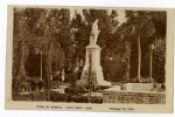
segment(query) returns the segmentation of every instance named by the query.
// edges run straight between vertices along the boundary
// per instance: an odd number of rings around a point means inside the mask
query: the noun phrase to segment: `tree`
[[[48,9],[50,10],[46,10],[43,14],[41,14],[39,19],[38,17],[38,22],[36,22],[36,30],[41,30],[39,31],[43,32],[44,36],[48,38],[45,38],[46,44],[45,48],[46,56],[46,62],[47,76],[46,74],[47,80],[45,81],[49,84],[45,85],[48,87],[46,88],[50,88],[50,83],[48,83],[52,80],[53,74],[53,65],[57,63],[57,64],[58,66],[55,66],[54,69],[62,69],[64,66],[64,55],[66,55],[67,52],[68,54],[67,47],[69,47],[69,33],[67,32],[71,32],[69,30],[69,11],[65,9]],[[53,59],[58,57],[59,57],[58,60]],[[60,53],[59,53],[55,51],[60,51]],[[59,54],[61,53],[65,53],[66,54]],[[59,62],[61,64],[59,65],[58,64]],[[58,55],[63,55],[61,56]],[[61,61],[58,61],[59,60]],[[57,67],[59,68],[56,68]]]
[[[43,51],[44,61],[47,65],[43,66],[48,70],[44,70],[47,72],[46,75],[47,83],[51,80],[50,78],[53,73],[53,62],[60,63],[59,65],[55,66],[54,65],[54,69],[58,69],[60,67],[64,67],[64,54],[59,54],[62,53],[67,52],[66,48],[69,44],[69,23],[69,10],[63,9],[54,9],[34,8],[27,8],[23,9],[16,9],[15,13],[14,28],[14,44],[16,48],[17,41],[24,41],[26,45],[22,44],[26,47],[21,47],[21,53],[26,52],[30,47],[38,48]],[[24,59],[29,58],[26,56],[21,56],[25,58]],[[59,59],[55,62],[55,57]],[[16,59],[17,55],[15,58],[18,62],[19,60]],[[22,49],[26,48],[26,50]],[[47,88],[49,85],[48,83]],[[21,74],[21,72],[18,73]],[[60,51],[59,53],[57,52]],[[24,63],[26,62],[21,62]],[[25,67],[20,67],[23,68]],[[16,55],[16,51],[15,54]]]
[[[25,37],[27,32],[27,28],[25,22],[26,22],[26,18],[23,11],[22,11],[15,9],[14,11],[15,13],[14,18],[15,16],[14,25],[14,34],[15,34],[13,42],[18,44],[21,46],[17,47],[18,46],[14,45],[14,52],[15,53],[13,59],[13,74],[14,88],[13,88],[18,95],[20,89],[19,89],[22,82],[26,80],[26,73],[25,64],[27,53],[26,43],[26,39],[24,38],[23,40],[23,37]],[[18,50],[19,50],[21,54],[18,54]],[[15,70],[17,67],[19,70],[20,71]],[[17,61],[20,60],[20,62]]]
[[[153,43],[159,38],[156,37],[159,37],[164,38],[165,32],[165,27],[166,17],[164,12],[160,12],[142,11],[126,11],[127,22],[128,27],[131,26],[133,27],[134,31],[132,42],[131,60],[131,67],[134,67],[135,62],[134,61],[136,53],[137,53],[138,57],[137,64],[137,79],[141,82],[145,80],[140,81],[141,75],[141,73],[146,75],[147,76],[149,76],[145,74],[148,74],[149,70],[146,70],[149,64],[147,64],[149,60],[146,54],[150,52],[148,48]],[[160,29],[160,27],[164,27],[164,30]],[[134,47],[135,45],[137,48],[137,49]],[[141,72],[141,69],[145,69],[143,70]],[[144,54],[141,53],[145,52],[144,53]],[[134,43],[137,42],[136,44]],[[144,60],[143,62],[141,61]],[[134,71],[133,69],[132,72]],[[148,55],[149,57],[149,54]]]

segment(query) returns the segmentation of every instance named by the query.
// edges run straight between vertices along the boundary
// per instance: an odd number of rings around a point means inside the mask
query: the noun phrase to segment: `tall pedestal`
[[[83,69],[82,76],[81,74],[81,78],[77,83],[79,84],[88,86],[90,85],[107,86],[111,86],[111,83],[104,80],[104,78],[102,68],[100,63],[101,49],[98,45],[94,44],[94,45],[91,44],[86,47],[86,52],[85,65]]]

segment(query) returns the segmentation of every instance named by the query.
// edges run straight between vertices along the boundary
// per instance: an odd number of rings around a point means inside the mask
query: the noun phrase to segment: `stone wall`
[[[150,91],[154,89],[154,84],[152,83],[127,83],[123,85],[123,88],[128,91]]]
[[[159,92],[137,92],[121,91],[103,91],[103,103],[129,103],[144,104],[165,104],[165,93]]]

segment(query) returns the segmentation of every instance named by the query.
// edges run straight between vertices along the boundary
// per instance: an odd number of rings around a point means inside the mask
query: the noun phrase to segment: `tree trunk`
[[[26,57],[25,59],[26,52],[25,54],[26,49],[25,45],[26,47],[24,40],[22,43],[22,49],[21,47],[22,51],[21,60],[21,65],[19,75],[25,76],[26,75],[25,66],[25,61]]]
[[[129,82],[130,80],[130,68],[131,70],[130,63],[130,56],[126,59],[129,59],[127,61],[126,74],[126,81]]]
[[[141,58],[142,54],[141,51],[140,38],[140,33],[139,31],[137,40],[138,52],[138,62],[137,66],[138,64],[137,69],[137,78],[140,82],[141,74],[140,76],[141,70]]]
[[[150,66],[149,73],[149,80],[148,78],[149,82],[154,82],[153,75],[152,70],[153,72],[153,53],[154,45],[152,43],[150,46],[150,64],[149,68]]]
[[[48,49],[47,60],[47,64],[46,68],[47,66],[46,70],[47,68],[47,73],[46,86],[47,89],[51,89],[50,88],[51,83],[50,85],[52,74],[52,45],[53,47],[51,40],[48,45]]]
[[[16,93],[18,93],[19,92],[20,84],[23,80],[25,80],[26,75],[25,64],[25,60],[26,56],[24,55],[26,55],[25,50],[26,52],[26,47],[24,46],[26,46],[24,41],[22,41],[21,50],[22,55],[21,56],[20,65],[20,69],[17,76],[15,80],[15,87],[17,91]]]
[[[152,59],[153,55],[153,51],[151,50],[150,50],[150,68],[149,77],[152,78],[152,63],[153,57]]]
[[[44,80],[43,79],[43,69],[42,60],[43,62],[42,54],[42,50],[40,50],[40,81]]]
[[[125,47],[127,52],[126,59],[126,65],[127,63],[126,70],[126,82],[129,82],[130,80],[130,75],[131,65],[130,67],[131,57],[130,59],[131,55],[130,44],[129,42],[125,42]]]

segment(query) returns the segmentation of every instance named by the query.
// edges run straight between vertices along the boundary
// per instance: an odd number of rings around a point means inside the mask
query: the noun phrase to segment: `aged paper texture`
[[[65,110],[98,111],[121,112],[172,112],[173,108],[173,59],[174,17],[175,13],[173,9],[135,8],[122,8],[90,7],[37,6],[18,6],[12,5],[8,7],[7,46],[6,73],[6,92],[5,103],[6,109],[25,109],[48,110]]]

